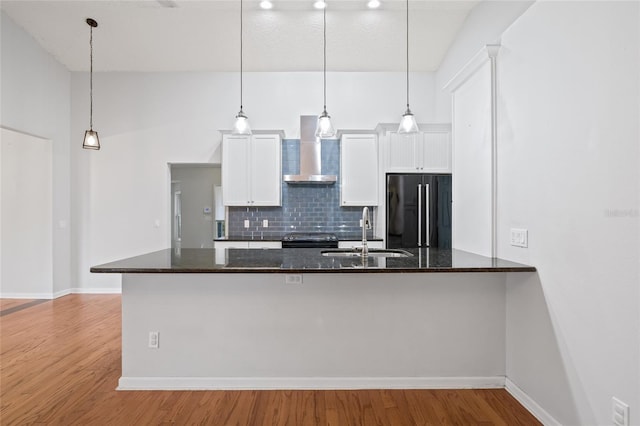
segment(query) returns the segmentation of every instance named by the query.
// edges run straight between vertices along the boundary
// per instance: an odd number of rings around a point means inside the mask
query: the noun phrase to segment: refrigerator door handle
[[[417,189],[417,202],[418,200],[417,207],[417,243],[418,247],[422,247],[422,189],[422,184],[418,184]]]
[[[425,244],[428,248],[430,245],[430,188],[429,184],[425,184],[425,210],[426,214],[425,225],[426,231]]]

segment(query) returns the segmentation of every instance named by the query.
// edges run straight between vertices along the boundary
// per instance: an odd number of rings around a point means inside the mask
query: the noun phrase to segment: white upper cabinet
[[[378,205],[378,182],[379,178],[378,167],[378,149],[377,134],[343,134],[341,138],[341,206],[373,206]]]
[[[251,205],[258,206],[277,206],[281,205],[281,141],[279,135],[254,135],[252,138],[251,150],[250,155],[251,159],[250,180]]]
[[[281,137],[276,134],[260,134],[249,136],[223,135],[222,157],[222,181],[224,206],[281,206]]]
[[[451,143],[451,126],[447,124],[421,124],[419,134],[399,134],[395,131],[389,131],[385,133],[386,151],[386,172],[395,172],[451,173],[451,154],[452,150]]]

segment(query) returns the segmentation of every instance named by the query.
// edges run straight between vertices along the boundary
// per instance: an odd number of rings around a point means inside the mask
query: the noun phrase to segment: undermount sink
[[[368,257],[410,257],[414,255],[404,250],[394,249],[368,249]],[[334,249],[324,250],[320,253],[324,256],[333,257],[362,257],[362,253],[361,249],[357,248],[355,249]]]

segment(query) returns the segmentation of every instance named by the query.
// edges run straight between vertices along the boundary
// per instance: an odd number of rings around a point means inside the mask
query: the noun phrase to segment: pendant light
[[[97,131],[94,131],[92,126],[93,122],[93,52],[92,33],[94,28],[98,26],[98,24],[93,18],[87,18],[86,22],[90,27],[90,129],[85,132],[83,143],[83,148],[87,149],[100,150],[100,145]]]
[[[406,0],[406,89],[407,109],[403,115],[399,126],[398,133],[406,134],[417,133],[419,130],[415,117],[411,111],[409,105],[409,0]]]
[[[332,138],[336,133],[334,129],[329,116],[326,110],[326,2],[323,11],[323,96],[324,102],[323,111],[318,118],[317,126],[315,134],[317,138]]]
[[[240,0],[240,110],[236,116],[232,134],[237,135],[251,135],[252,133],[249,123],[248,118],[243,111],[243,73],[243,0]]]

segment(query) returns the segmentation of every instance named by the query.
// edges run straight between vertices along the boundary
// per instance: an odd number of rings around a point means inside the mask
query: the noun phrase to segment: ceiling
[[[238,71],[240,59],[240,1],[214,0],[136,0],[60,1],[2,0],[0,6],[3,11],[37,40],[42,46],[71,71],[87,71],[89,67],[89,27],[84,20],[90,16],[100,24],[94,31],[94,71]],[[406,29],[405,0],[382,0],[382,6],[375,10],[366,9],[366,0],[328,0],[327,17],[327,71],[406,71]],[[273,0],[274,9],[261,10],[257,0],[244,0],[244,71],[322,71],[322,11],[314,9],[311,0]],[[410,0],[410,71],[432,71],[437,69],[468,14],[478,1],[447,0],[443,1]]]

